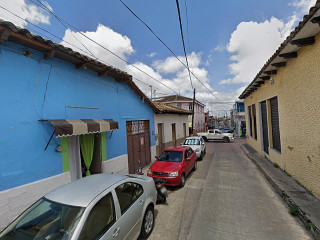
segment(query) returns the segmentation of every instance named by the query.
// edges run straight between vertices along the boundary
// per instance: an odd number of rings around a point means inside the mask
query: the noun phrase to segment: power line
[[[178,12],[180,27],[180,31],[182,39],[183,46],[186,62],[188,71],[191,84],[192,90],[193,88],[193,87],[190,71],[188,61],[185,45],[183,31],[181,17],[180,11],[179,2],[180,1],[176,0],[176,3]]]
[[[66,29],[68,29],[67,27],[55,14],[47,7],[39,0],[36,1],[38,2],[52,14]],[[76,40],[90,53],[93,57],[97,59],[97,57],[95,57],[95,55],[83,44],[72,32],[71,30],[71,33]]]
[[[118,0],[138,19],[138,20],[144,24],[157,39],[169,50],[172,54],[183,66],[189,70],[194,77],[196,79],[200,82],[203,87],[207,89],[210,94],[219,102],[221,101],[212,93],[212,92],[193,72],[187,67],[185,63],[180,60],[179,58],[167,44],[154,32],[150,26],[149,26],[136,14],[121,0]]]
[[[189,38],[190,40],[189,35],[189,26],[188,15],[187,0],[184,0],[185,4],[186,13],[187,25],[187,31],[188,41],[189,53],[190,51],[190,43]]]
[[[162,85],[169,89],[178,94],[178,92],[161,82],[133,64],[130,63],[125,59],[121,57],[107,48],[102,45],[96,41],[89,37],[79,30],[79,29],[68,22],[55,14],[46,7],[44,7],[38,4],[34,1],[33,0],[29,0],[46,11],[53,15],[69,26],[74,29],[84,37],[107,51],[116,57],[123,61],[129,65],[130,65],[136,69],[157,82]]]
[[[0,7],[1,8],[10,13],[16,17],[27,22],[29,24],[30,24],[35,27],[60,40],[74,47],[80,51],[85,53],[88,54],[90,54],[89,53],[82,49],[72,44],[67,41],[66,41],[59,37],[54,34],[53,34],[45,29],[38,26],[27,20],[16,14],[5,8],[1,6]],[[151,85],[149,84],[148,84],[138,79],[133,77],[136,80],[140,82],[149,86]],[[106,65],[110,65],[110,64],[105,62],[102,60],[98,58],[95,58],[98,60],[106,64]]]

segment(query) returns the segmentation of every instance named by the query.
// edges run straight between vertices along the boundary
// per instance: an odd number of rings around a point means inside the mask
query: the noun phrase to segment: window
[[[279,125],[279,120],[278,105],[278,101],[277,97],[275,97],[270,99],[271,114],[272,136],[273,148],[274,148],[281,152],[280,132]]]
[[[181,103],[177,103],[177,108],[181,109]]]
[[[193,103],[189,103],[189,111],[192,111],[193,109]]]
[[[209,133],[214,133],[214,130],[209,130]]]
[[[28,209],[9,225],[7,229],[3,231],[0,235],[0,239],[22,239],[26,240],[37,239],[49,239],[50,236],[52,240],[57,238],[67,240],[71,238],[74,231],[85,209],[80,207],[70,206],[50,201],[44,198],[42,198]]]
[[[253,136],[252,133],[253,133],[252,128],[252,117],[251,106],[248,106],[248,114],[249,120],[250,134],[251,138]]]
[[[252,106],[253,121],[254,131],[254,139],[257,139],[257,132],[256,117],[256,108],[254,103]]]
[[[192,139],[186,139],[183,144],[184,145],[200,145],[200,140],[198,139],[193,138],[195,139],[190,138]]]
[[[182,161],[182,157],[183,153],[182,151],[165,151],[159,156],[158,161],[173,162],[180,162]]]
[[[108,193],[107,195],[97,202],[95,206],[92,209],[85,223],[79,238],[80,240],[89,239],[97,239],[103,235],[111,226],[115,221],[116,220],[115,213],[113,198],[111,193]]]
[[[126,212],[135,201],[140,196],[143,194],[143,189],[141,185],[135,183],[129,182],[127,182],[117,187],[115,190],[119,201],[121,212],[123,214]]]

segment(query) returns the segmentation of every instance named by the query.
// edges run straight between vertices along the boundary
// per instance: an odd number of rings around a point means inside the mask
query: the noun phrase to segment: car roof
[[[188,148],[190,147],[187,146],[173,146],[175,147],[170,147],[165,149],[165,151],[184,151]]]
[[[193,137],[188,137],[185,139],[198,139],[198,140],[202,138],[198,136],[191,136]]]
[[[96,174],[86,177],[85,177],[70,183],[56,189],[44,196],[46,199],[68,205],[84,207],[87,207],[93,199],[99,195],[100,193],[104,191],[118,182],[130,177],[118,174]]]

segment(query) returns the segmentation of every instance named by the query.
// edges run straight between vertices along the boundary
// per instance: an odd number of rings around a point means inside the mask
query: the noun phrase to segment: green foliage
[[[294,204],[290,206],[289,213],[294,216],[298,216],[299,214],[299,209],[297,205]]]

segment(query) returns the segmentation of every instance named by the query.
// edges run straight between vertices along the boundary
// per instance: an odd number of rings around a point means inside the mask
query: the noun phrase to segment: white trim
[[[128,159],[128,155],[126,154],[119,156],[102,162],[102,169],[104,173],[111,173],[128,174],[129,172]]]

